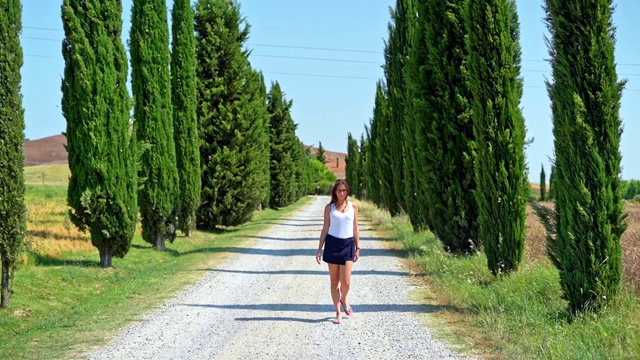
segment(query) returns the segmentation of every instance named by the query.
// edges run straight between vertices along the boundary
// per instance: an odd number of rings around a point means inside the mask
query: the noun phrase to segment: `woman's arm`
[[[317,261],[319,265],[321,260],[322,254],[322,248],[323,248],[328,231],[330,223],[330,204],[326,204],[324,211],[324,219],[323,228],[321,232],[318,248],[316,256],[316,261]]]
[[[354,214],[353,230],[355,245],[356,246],[355,257],[354,262],[355,262],[359,259],[360,255],[360,236],[358,222],[358,210],[359,212],[358,206],[356,203],[352,203]]]

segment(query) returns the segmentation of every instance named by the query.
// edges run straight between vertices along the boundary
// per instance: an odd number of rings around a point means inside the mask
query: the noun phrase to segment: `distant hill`
[[[32,166],[50,164],[64,164],[68,163],[67,152],[65,148],[66,142],[66,137],[63,135],[57,135],[34,140],[25,141],[23,146],[25,158],[24,166]]]
[[[35,140],[25,141],[23,146],[25,157],[25,166],[31,166],[51,164],[64,164],[68,163],[67,152],[65,148],[67,138],[63,135],[56,135]],[[338,179],[345,179],[345,163],[346,153],[336,152],[325,150],[326,161],[325,165],[329,171],[333,172]],[[317,148],[311,146],[311,151],[314,155],[317,151]]]
[[[345,169],[346,165],[345,159],[347,154],[343,153],[330,151],[325,149],[325,159],[326,157],[325,165],[327,169],[331,172],[335,174],[337,179],[345,179],[346,175]],[[317,154],[317,148],[311,146],[311,154]]]

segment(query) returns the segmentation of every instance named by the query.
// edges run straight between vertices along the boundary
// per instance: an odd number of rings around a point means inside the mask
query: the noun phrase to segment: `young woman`
[[[319,265],[322,260],[328,264],[331,286],[331,294],[337,317],[332,321],[336,324],[340,324],[342,319],[341,304],[347,316],[352,314],[353,310],[349,303],[347,296],[350,289],[350,282],[353,263],[360,258],[360,243],[358,221],[358,205],[347,200],[349,188],[345,180],[338,180],[333,186],[331,194],[331,202],[324,207],[324,223],[320,238],[316,259]],[[324,245],[324,253],[322,250]]]

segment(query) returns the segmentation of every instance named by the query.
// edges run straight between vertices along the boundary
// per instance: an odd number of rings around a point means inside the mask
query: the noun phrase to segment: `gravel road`
[[[338,325],[331,322],[334,315],[330,294],[327,264],[316,265],[315,254],[322,225],[323,208],[330,197],[318,197],[314,202],[258,236],[258,242],[251,248],[234,248],[237,254],[215,269],[208,269],[209,273],[196,284],[122,332],[110,344],[85,356],[91,359],[457,359],[465,357],[451,350],[450,346],[433,338],[430,331],[417,319],[416,314],[428,312],[427,308],[413,304],[407,297],[413,288],[411,276],[393,253],[385,250],[382,241],[372,234],[370,224],[360,219],[362,256],[354,266],[350,296],[354,314]]]

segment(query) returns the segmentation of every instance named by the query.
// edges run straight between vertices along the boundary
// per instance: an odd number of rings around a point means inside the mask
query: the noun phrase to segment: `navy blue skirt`
[[[327,263],[343,265],[348,261],[354,261],[355,257],[355,242],[353,237],[347,238],[346,239],[335,237],[329,234],[326,234],[323,256],[323,261]]]

